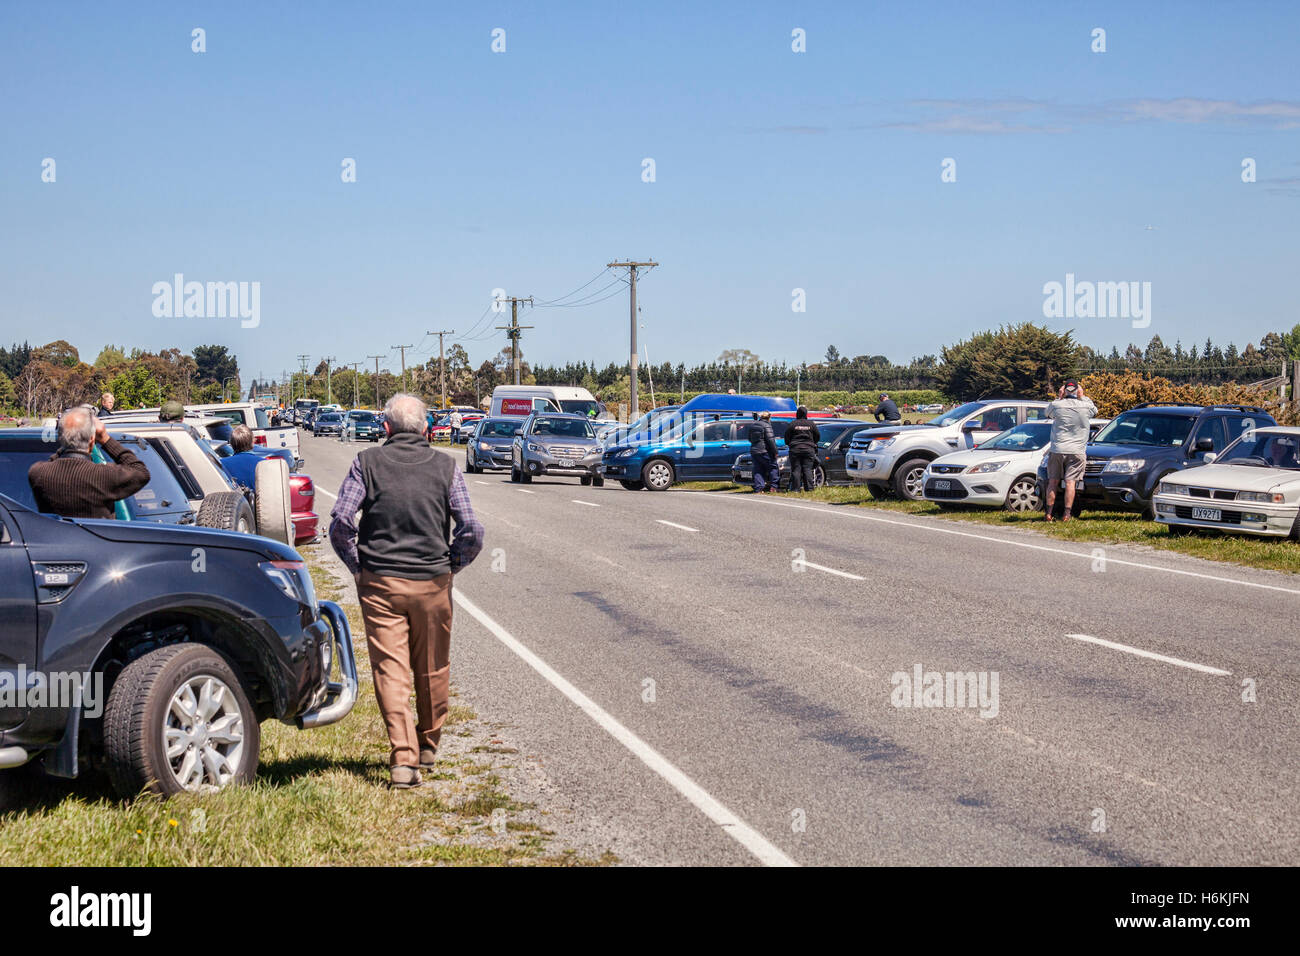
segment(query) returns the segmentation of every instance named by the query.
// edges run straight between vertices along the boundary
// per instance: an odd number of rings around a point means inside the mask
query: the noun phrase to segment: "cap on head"
[[[807,418],[808,412],[806,406],[800,405],[796,411],[796,418]]]
[[[159,422],[172,422],[181,421],[184,417],[185,411],[184,407],[179,401],[173,400],[169,400],[161,406],[159,414]]]

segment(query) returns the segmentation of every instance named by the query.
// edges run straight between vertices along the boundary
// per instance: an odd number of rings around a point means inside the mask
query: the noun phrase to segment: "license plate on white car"
[[[932,483],[933,488],[936,490],[951,490],[951,480],[935,479]]]
[[[567,459],[560,459],[558,462],[559,467],[564,468],[570,468],[574,467],[574,461]]]
[[[1213,521],[1218,522],[1222,520],[1222,513],[1221,509],[1208,508],[1202,507],[1194,507],[1192,510],[1192,518],[1195,520]]]

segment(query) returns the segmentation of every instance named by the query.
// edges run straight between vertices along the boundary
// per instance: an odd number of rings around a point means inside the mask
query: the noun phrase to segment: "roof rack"
[[[1262,414],[1270,414],[1267,410],[1259,406],[1217,403],[1203,406],[1188,402],[1170,401],[1160,401],[1158,402],[1147,402],[1132,406],[1130,410],[1154,407],[1176,407],[1199,408],[1222,410],[1234,410]]]

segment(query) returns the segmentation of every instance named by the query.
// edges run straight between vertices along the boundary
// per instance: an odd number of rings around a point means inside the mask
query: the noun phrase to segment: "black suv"
[[[1145,402],[1116,416],[1087,445],[1084,483],[1076,493],[1076,510],[1091,508],[1140,512],[1153,519],[1152,498],[1162,477],[1176,471],[1203,464],[1206,452],[1218,453],[1249,428],[1276,425],[1274,418],[1263,409],[1255,406],[1233,405],[1202,406]],[[1045,501],[1047,455],[1038,469],[1039,497]],[[1058,506],[1064,496],[1057,494]]]
[[[7,788],[6,770],[37,759],[51,776],[73,778],[89,768],[104,768],[118,793],[204,791],[251,780],[257,770],[261,721],[274,717],[306,729],[336,722],[349,714],[356,699],[357,677],[348,622],[337,604],[317,601],[309,570],[293,548],[257,535],[139,521],[66,519],[37,513],[0,494],[0,784],[0,802]]]

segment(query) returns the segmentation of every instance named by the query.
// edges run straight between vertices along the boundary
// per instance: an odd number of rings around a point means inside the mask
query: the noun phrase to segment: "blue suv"
[[[604,453],[601,466],[604,476],[617,480],[628,490],[665,491],[678,481],[731,480],[733,463],[739,455],[749,451],[748,430],[752,417],[701,422],[652,440],[611,446]]]

